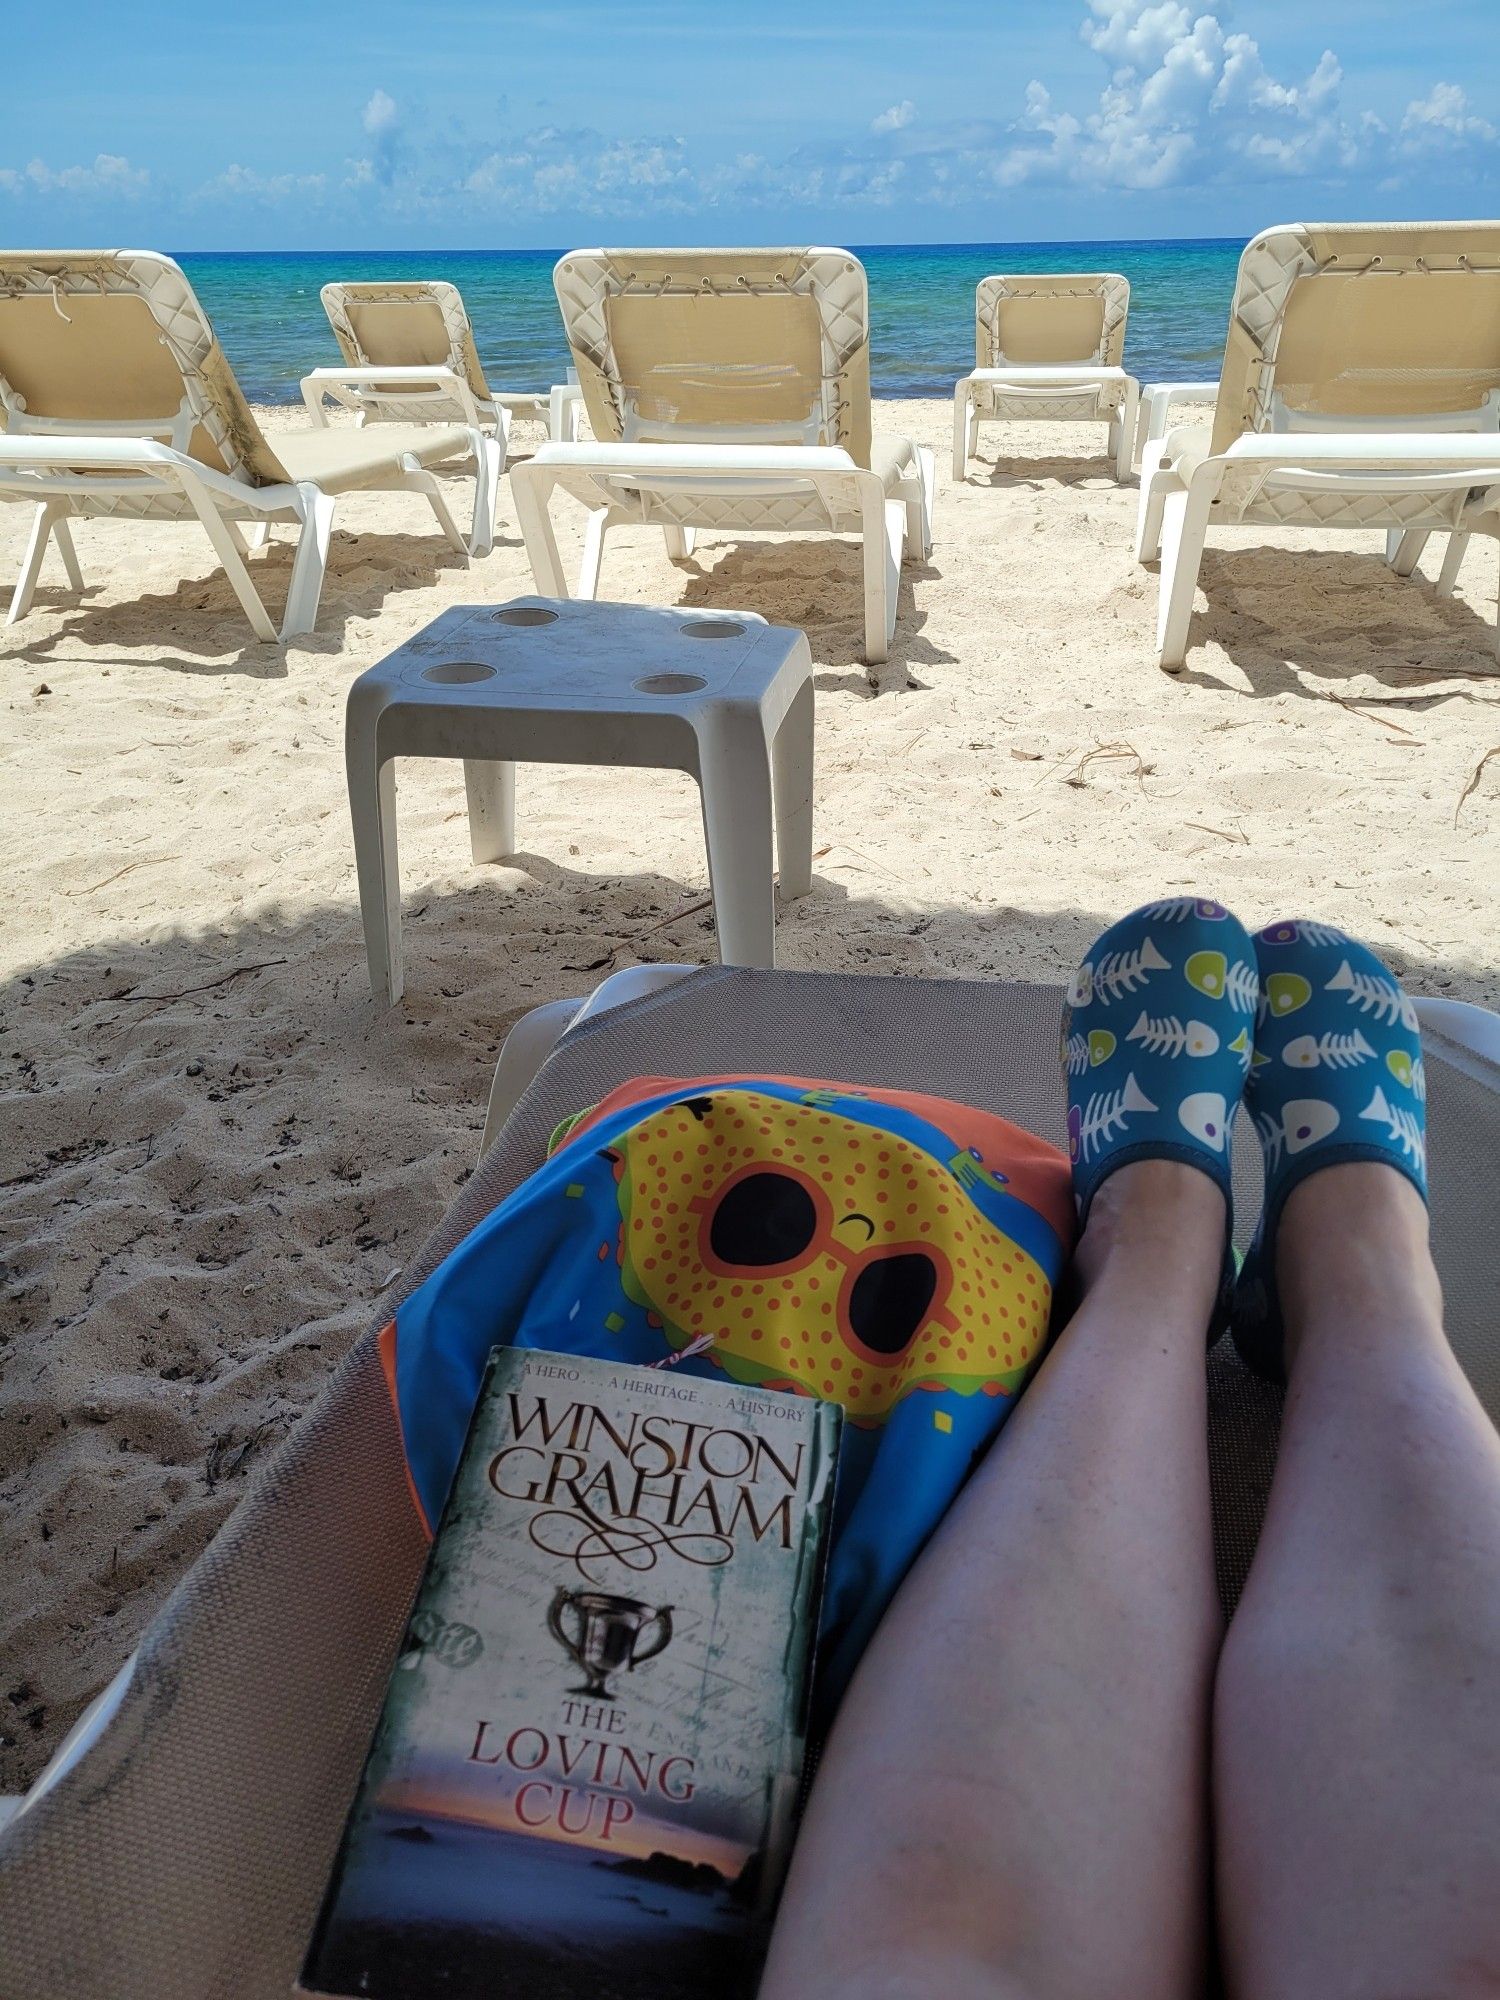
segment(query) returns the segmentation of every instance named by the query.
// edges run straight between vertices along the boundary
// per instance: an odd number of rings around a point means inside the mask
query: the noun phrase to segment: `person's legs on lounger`
[[[1079,971],[1063,1036],[1075,1178],[1085,1222],[1075,1261],[1084,1296],[1007,1429],[929,1545],[870,1644],[833,1731],[801,1833],[762,1992],[763,2000],[942,1995],[945,2000],[1031,1995],[1070,2000],[1181,2000],[1200,1991],[1207,1917],[1207,1756],[1209,1684],[1221,1626],[1211,1561],[1203,1340],[1220,1296],[1228,1182],[1228,1131],[1248,1056],[1246,973],[1254,954],[1242,928],[1215,905],[1156,905],[1104,934]]]
[[[1235,1338],[1264,1373],[1286,1359],[1289,1386],[1278,1465],[1259,1549],[1223,1652],[1214,1707],[1218,1902],[1228,1985],[1236,2000],[1354,2000],[1354,1996],[1472,1996],[1500,1992],[1500,1903],[1494,1891],[1500,1836],[1500,1442],[1444,1339],[1440,1291],[1427,1244],[1423,1075],[1414,1014],[1386,968],[1340,934],[1297,923],[1273,926],[1257,940],[1267,997],[1250,1100],[1267,1158],[1267,1267],[1248,1267]]]

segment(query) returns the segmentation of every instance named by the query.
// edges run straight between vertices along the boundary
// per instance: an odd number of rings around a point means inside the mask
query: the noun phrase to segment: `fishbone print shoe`
[[[1147,904],[1103,933],[1083,960],[1069,990],[1063,1023],[1061,1055],[1067,1085],[1069,1151],[1081,1227],[1100,1183],[1120,1167],[1140,1158],[1171,1158],[1198,1167],[1220,1186],[1229,1205],[1231,1134],[1250,1060],[1259,987],[1253,946],[1241,923],[1216,901],[1182,898]]]
[[[1289,1194],[1312,1172],[1354,1160],[1390,1164],[1426,1197],[1425,1079],[1416,1011],[1394,976],[1370,950],[1333,927],[1301,919],[1271,924],[1255,938],[1261,985],[1253,1061],[1245,1096],[1261,1143],[1266,1183],[1262,1218],[1236,1287],[1232,1318],[1234,1339],[1245,1364],[1269,1380],[1282,1376],[1282,1326],[1274,1281],[1276,1228]]]

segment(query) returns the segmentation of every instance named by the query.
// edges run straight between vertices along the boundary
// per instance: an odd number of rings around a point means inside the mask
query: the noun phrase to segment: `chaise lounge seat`
[[[504,450],[475,425],[388,424],[373,430],[312,430],[265,437],[184,274],[171,259],[148,251],[79,251],[0,254],[0,500],[34,506],[33,529],[7,617],[13,623],[28,612],[49,540],[55,539],[72,587],[84,588],[69,523],[81,516],[200,522],[256,635],[274,641],[278,632],[247,569],[245,524],[258,542],[275,522],[295,523],[300,532],[280,637],[313,630],[338,497],[357,491],[412,491],[424,495],[450,544],[461,555],[485,553],[492,544]],[[467,545],[434,478],[437,471],[473,474],[474,524]]]

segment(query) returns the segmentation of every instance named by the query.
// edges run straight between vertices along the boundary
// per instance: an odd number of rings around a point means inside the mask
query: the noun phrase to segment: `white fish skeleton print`
[[[1143,1009],[1134,1025],[1127,1033],[1126,1040],[1140,1043],[1147,1053],[1174,1056],[1204,1057],[1217,1053],[1221,1038],[1211,1026],[1193,1018],[1184,1023],[1177,1015],[1151,1016]]]
[[[1091,1095],[1084,1106],[1070,1106],[1068,1117],[1070,1159],[1076,1164],[1087,1163],[1120,1132],[1126,1127],[1131,1114],[1156,1111],[1159,1107],[1141,1090],[1132,1071],[1121,1086],[1114,1090]]]
[[[1290,1039],[1283,1050],[1282,1059],[1290,1067],[1308,1069],[1320,1066],[1336,1069],[1355,1067],[1375,1057],[1376,1051],[1359,1030],[1355,1029],[1350,1035],[1330,1031],[1319,1035],[1307,1034]]]
[[[1425,1134],[1421,1121],[1401,1107],[1392,1105],[1381,1086],[1376,1085],[1370,1101],[1360,1114],[1361,1119],[1385,1125],[1390,1136],[1414,1164],[1425,1174],[1426,1166],[1426,1149]]]
[[[1151,973],[1170,969],[1169,962],[1147,936],[1133,951],[1105,953],[1092,968],[1091,997],[1105,1004],[1131,994],[1147,982]],[[1080,968],[1080,977],[1088,967]]]
[[[1414,1006],[1402,989],[1392,981],[1355,971],[1346,958],[1327,984],[1326,991],[1347,993],[1349,1003],[1367,1014],[1372,1012],[1377,1021],[1394,1025],[1399,1023],[1415,1034],[1420,1027]]]

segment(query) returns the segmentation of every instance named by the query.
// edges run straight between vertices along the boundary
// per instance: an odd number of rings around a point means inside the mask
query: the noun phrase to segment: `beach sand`
[[[345,691],[359,672],[448,606],[531,591],[507,486],[495,553],[465,570],[416,496],[353,496],[342,504],[318,634],[286,650],[254,642],[197,529],[84,522],[75,533],[91,591],[75,601],[52,555],[31,618],[0,634],[7,739],[0,1026],[8,1076],[0,1210],[8,1251],[0,1362],[0,1792],[24,1786],[304,1409],[473,1164],[496,1049],[520,1012],[639,960],[705,960],[715,955],[700,820],[691,783],[668,774],[522,770],[518,865],[470,864],[460,766],[406,764],[399,779],[408,993],[393,1011],[377,1012],[367,986],[340,752]],[[780,915],[781,964],[912,976],[1063,979],[1097,927],[1150,895],[1217,893],[1253,924],[1301,911],[1356,929],[1421,992],[1500,1000],[1495,832],[1500,756],[1464,791],[1500,731],[1492,542],[1471,548],[1454,602],[1383,567],[1380,538],[1236,532],[1210,545],[1187,671],[1172,679],[1153,664],[1156,580],[1131,557],[1136,492],[1106,475],[1101,426],[990,428],[962,489],[948,480],[948,406],[908,402],[879,409],[876,428],[909,430],[938,452],[935,554],[906,572],[891,662],[861,666],[859,557],[852,543],[702,541],[694,562],[673,566],[656,531],[616,531],[605,550],[604,592],[631,601],[746,608],[809,630],[818,685],[815,891]],[[285,531],[253,565],[278,616],[292,557]],[[0,579],[8,592],[28,523],[0,508]],[[582,515],[565,500],[569,551]]]

